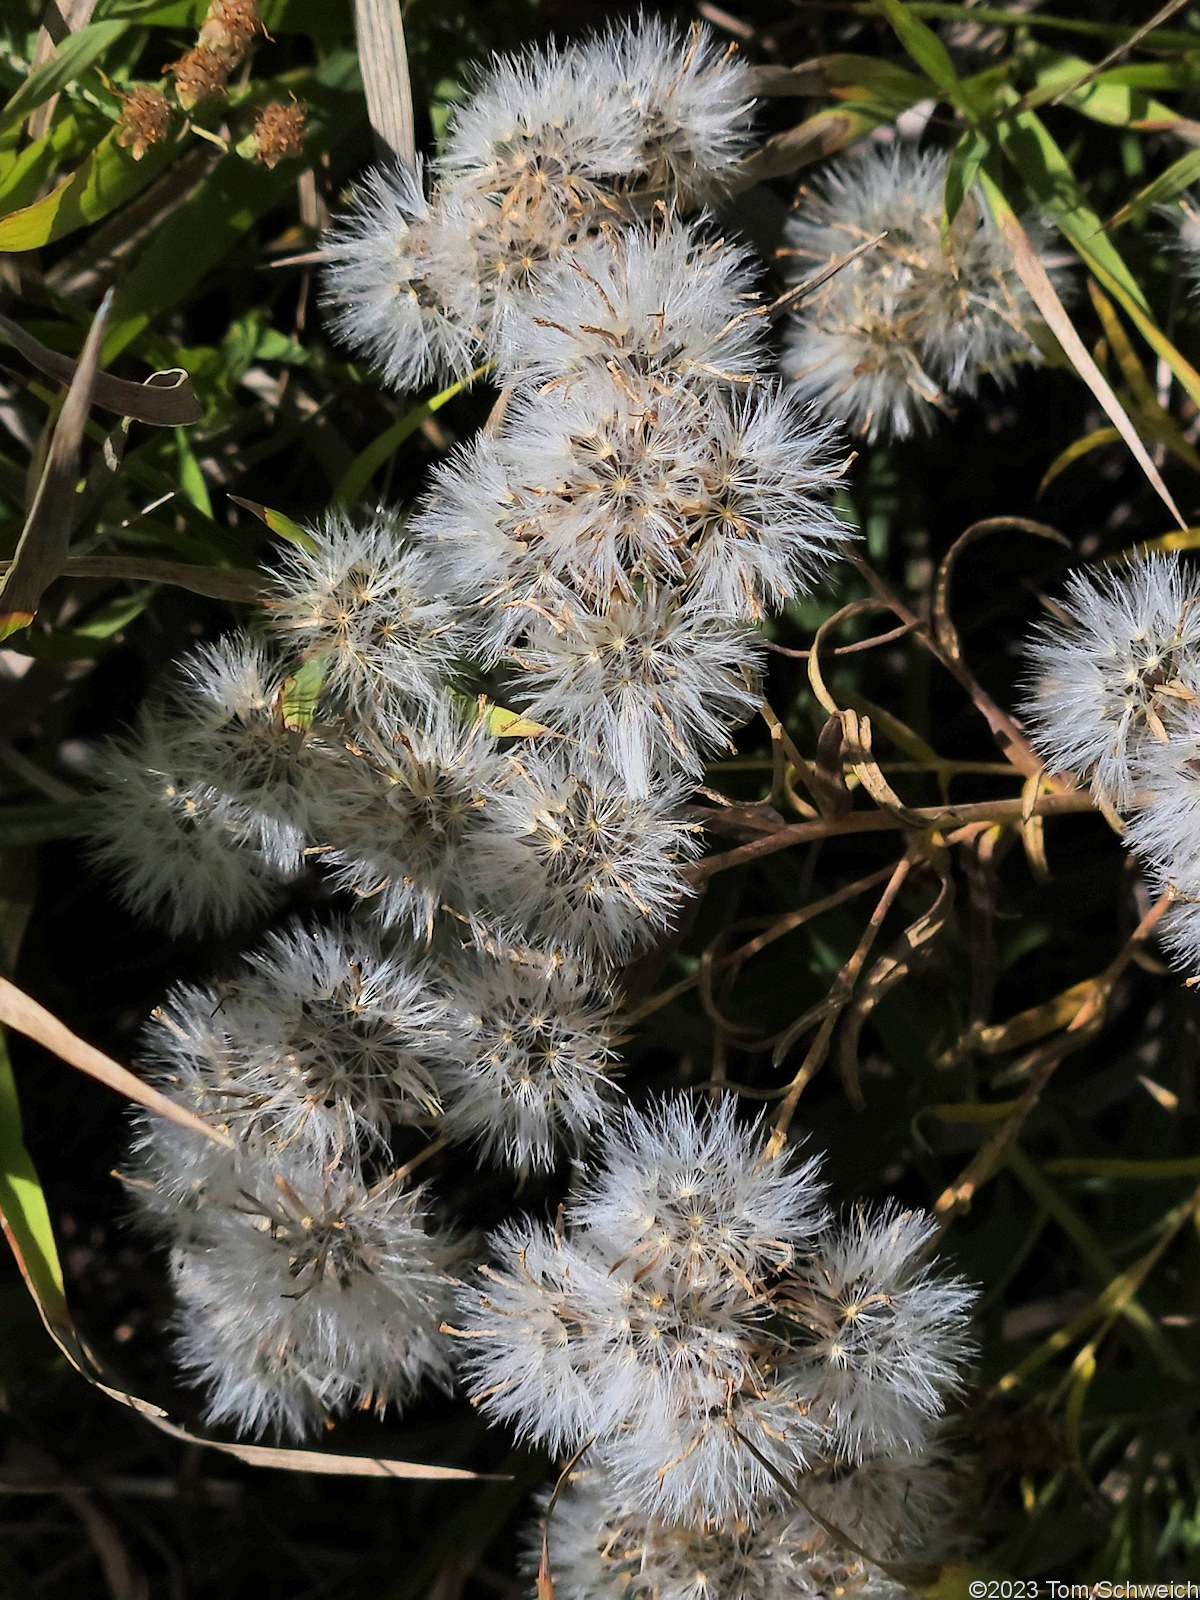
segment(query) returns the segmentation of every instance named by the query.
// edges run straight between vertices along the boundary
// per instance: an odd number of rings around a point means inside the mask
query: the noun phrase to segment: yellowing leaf
[[[484,712],[484,721],[488,731],[497,737],[536,737],[546,734],[550,731],[547,727],[524,717],[520,714],[496,705],[488,705]]]

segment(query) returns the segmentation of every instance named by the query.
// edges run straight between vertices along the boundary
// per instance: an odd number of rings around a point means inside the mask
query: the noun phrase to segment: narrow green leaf
[[[374,475],[406,440],[430,417],[489,368],[484,364],[468,377],[458,381],[420,405],[409,410],[362,451],[350,465],[334,492],[334,501],[343,506],[354,506]]]
[[[1018,11],[995,7],[950,3],[946,0],[909,0],[908,9],[913,15],[923,18],[1029,29],[1046,28],[1121,43],[1128,39],[1134,30],[1128,25],[1103,23],[1036,11]],[[1142,46],[1166,49],[1196,49],[1197,35],[1160,27],[1144,35]],[[859,0],[852,8],[861,15],[871,16],[876,10],[874,0]]]
[[[1095,65],[1083,58],[1066,53],[1046,50],[1035,54],[1035,87],[1022,101],[1023,110],[1050,102],[1067,105],[1090,119],[1115,126],[1140,126],[1168,128],[1180,120],[1178,112],[1149,96],[1146,84],[1135,81],[1146,74],[1135,74],[1132,82],[1129,69],[1112,69],[1082,81]]]
[[[0,218],[31,203],[54,172],[63,154],[80,135],[74,116],[65,115],[58,118],[50,131],[15,154],[0,178]]]
[[[184,427],[176,427],[175,432],[176,447],[179,465],[179,477],[180,491],[187,501],[208,518],[213,518],[213,508],[208,488],[188,435]]]
[[[36,107],[57,94],[82,75],[131,26],[126,19],[91,22],[63,38],[51,58],[28,76],[0,112],[0,135],[16,129]]]
[[[62,839],[80,837],[87,831],[91,809],[87,802],[48,802],[26,805],[11,805],[0,807],[0,847],[29,846]]]
[[[1194,149],[1178,159],[1116,212],[1106,225],[1110,228],[1120,225],[1133,216],[1140,216],[1155,205],[1169,202],[1187,189],[1200,175],[1200,149]]]
[[[875,0],[875,8],[888,22],[904,47],[925,73],[952,102],[957,102],[961,86],[948,52],[938,35],[902,0]]]
[[[267,526],[276,535],[296,545],[310,554],[316,553],[319,547],[315,539],[295,521],[279,511],[237,495],[230,494],[228,498],[238,505],[248,510]]]
[[[1080,439],[1074,441],[1057,456],[1046,471],[1038,487],[1038,498],[1058,476],[1075,462],[1097,448],[1121,442],[1121,435],[1115,427],[1106,426],[1091,431]]]
[[[1089,266],[1098,267],[1121,283],[1147,315],[1150,309],[1143,292],[1109,238],[1105,236],[1100,219],[1085,200],[1070,164],[1040,119],[1033,112],[1025,111],[1003,120],[998,127],[999,144],[1040,207],[1048,213]]]
[[[975,128],[969,128],[963,133],[951,154],[947,167],[944,191],[941,235],[943,248],[948,250],[952,225],[991,147],[988,137]]]
[[[1045,268],[992,175],[984,167],[979,179],[997,224],[1009,248],[1016,271],[1047,326],[1122,437],[1153,488],[1181,528],[1187,525],[1130,417],[1072,323]]]
[[[46,1202],[33,1162],[24,1145],[19,1103],[4,1034],[0,1029],[0,1219],[22,1273],[48,1320],[68,1326],[70,1318],[65,1299],[63,1276]]]

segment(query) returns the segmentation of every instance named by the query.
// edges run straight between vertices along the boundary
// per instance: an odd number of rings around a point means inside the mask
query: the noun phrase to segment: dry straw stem
[[[772,1055],[772,1066],[780,1066],[797,1039],[820,1017],[820,1027],[777,1112],[768,1148],[769,1154],[777,1154],[783,1147],[801,1095],[826,1058],[838,1022],[852,998],[856,984],[885,919],[900,892],[916,859],[914,853],[906,852],[893,869],[887,884],[854,951],[837,976],[827,998],[797,1019],[778,1040]]]
[[[828,895],[772,921],[767,929],[725,955],[717,955],[714,948],[707,970],[713,976],[730,972],[737,973],[745,963],[760,951],[810,920],[845,903],[881,883],[891,874],[893,868],[888,865]],[[623,1023],[637,1022],[670,1003],[699,984],[701,975],[697,972],[653,996],[631,1011],[622,1013]],[[743,923],[727,931],[731,934]],[[761,925],[757,918],[752,925]]]
[[[416,153],[413,107],[404,29],[399,0],[355,0],[354,11],[357,44],[370,124],[381,156],[400,162],[411,169],[415,167]]]
[[[93,1046],[81,1039],[48,1011],[5,978],[0,977],[0,1023],[14,1028],[72,1066],[159,1115],[222,1146],[232,1148],[232,1142],[227,1135],[148,1085]]]
[[[1086,994],[1061,1034],[1030,1054],[1003,1075],[1005,1081],[1028,1079],[1028,1084],[1001,1125],[962,1172],[958,1180],[943,1191],[934,1208],[940,1226],[945,1227],[953,1216],[969,1207],[978,1189],[1004,1168],[1026,1121],[1061,1061],[1090,1042],[1101,1029],[1115,983],[1157,925],[1172,900],[1169,895],[1161,898],[1139,923],[1109,967],[1086,985]]]
[[[977,682],[962,660],[950,654],[934,636],[928,624],[914,615],[860,556],[852,554],[850,558],[883,603],[893,612],[923,646],[964,688],[987,723],[997,744],[1012,765],[1026,777],[1043,774],[1044,765],[1016,720],[996,703]],[[1049,779],[1051,786],[1057,789],[1065,788],[1065,779]]]
[[[1030,816],[1041,817],[1083,813],[1094,809],[1090,793],[1080,790],[1063,790],[1037,796],[1031,808],[1023,798],[924,808],[905,808],[912,821],[907,824],[895,815],[883,812],[854,812],[847,815],[790,825],[718,855],[709,857],[682,869],[687,880],[698,883],[717,873],[769,856],[780,850],[826,838],[859,833],[897,831],[905,828],[939,830],[980,822],[1019,824]]]
[[[1131,420],[1077,332],[1036,252],[997,185],[981,167],[979,177],[994,218],[1009,248],[1016,271],[1050,330],[1129,448],[1152,486],[1180,528],[1187,525]]]
[[[46,0],[43,21],[37,36],[30,64],[31,73],[48,62],[63,39],[83,28],[90,21],[97,0]],[[49,133],[59,98],[57,94],[31,112],[28,124],[28,135],[31,144]]]

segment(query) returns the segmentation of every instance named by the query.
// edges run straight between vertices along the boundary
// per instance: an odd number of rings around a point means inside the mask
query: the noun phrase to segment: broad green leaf
[[[41,199],[0,219],[0,251],[18,253],[40,248],[108,215],[143,189],[169,165],[178,149],[171,141],[151,146],[138,162],[130,150],[117,145],[115,128],[108,133],[74,173]]]
[[[58,118],[49,133],[29,144],[14,157],[0,178],[0,218],[32,202],[55,170],[64,153],[78,137],[78,130],[74,116],[65,115]]]
[[[1094,63],[1073,55],[1046,50],[1034,56],[1036,87],[1023,99],[1022,106],[1026,109],[1051,101],[1069,106],[1093,120],[1116,126],[1170,127],[1180,120],[1178,112],[1148,96],[1145,84],[1132,81],[1128,69],[1115,69],[1098,74],[1085,83],[1078,83],[1093,69]]]
[[[333,500],[343,506],[354,506],[374,475],[396,451],[426,420],[488,370],[487,364],[476,369],[470,376],[456,382],[427,401],[409,410],[380,435],[355,458],[335,489]]]
[[[57,1324],[71,1324],[65,1298],[63,1276],[46,1202],[33,1162],[24,1146],[20,1109],[3,1031],[0,1031],[0,1220],[22,1273],[46,1317]]]
[[[127,20],[116,19],[91,23],[67,35],[61,42],[50,59],[29,75],[0,112],[0,135],[18,128],[31,111],[78,79],[130,27]]]

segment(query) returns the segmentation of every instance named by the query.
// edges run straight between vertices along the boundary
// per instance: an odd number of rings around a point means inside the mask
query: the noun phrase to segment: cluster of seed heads
[[[700,1111],[683,1099],[622,1113],[613,1072],[621,1039],[621,967],[676,928],[700,841],[683,808],[705,762],[758,707],[762,619],[808,591],[845,536],[828,503],[838,478],[829,433],[771,371],[768,319],[747,255],[695,209],[720,194],[745,150],[752,104],[748,70],[699,30],[680,36],[649,20],[574,45],[496,61],[453,117],[433,172],[376,172],[327,239],[326,294],[340,332],[399,385],[463,375],[485,360],[502,393],[487,429],[441,465],[413,515],[327,516],[304,530],[268,576],[262,626],[199,648],[109,757],[95,845],[131,907],[179,936],[222,933],[306,904],[211,987],[174,989],[150,1023],[143,1052],[154,1083],[229,1136],[228,1148],[152,1118],[140,1121],[127,1179],[147,1222],[171,1247],[181,1364],[207,1390],[210,1419],[288,1436],[460,1380],[484,1413],[561,1453],[592,1452],[550,1522],[566,1595],[824,1594],[827,1582],[884,1596],[875,1564],[936,1546],[951,1493],[935,1435],[964,1368],[967,1290],[924,1265],[928,1220],[890,1208],[831,1219],[812,1163],[790,1161],[724,1106]],[[474,1271],[478,1247],[416,1170],[447,1141],[524,1177],[576,1158],[579,1175],[560,1223],[510,1222]],[[481,675],[519,719],[515,738],[471,686]],[[979,252],[978,217],[958,231]]]

